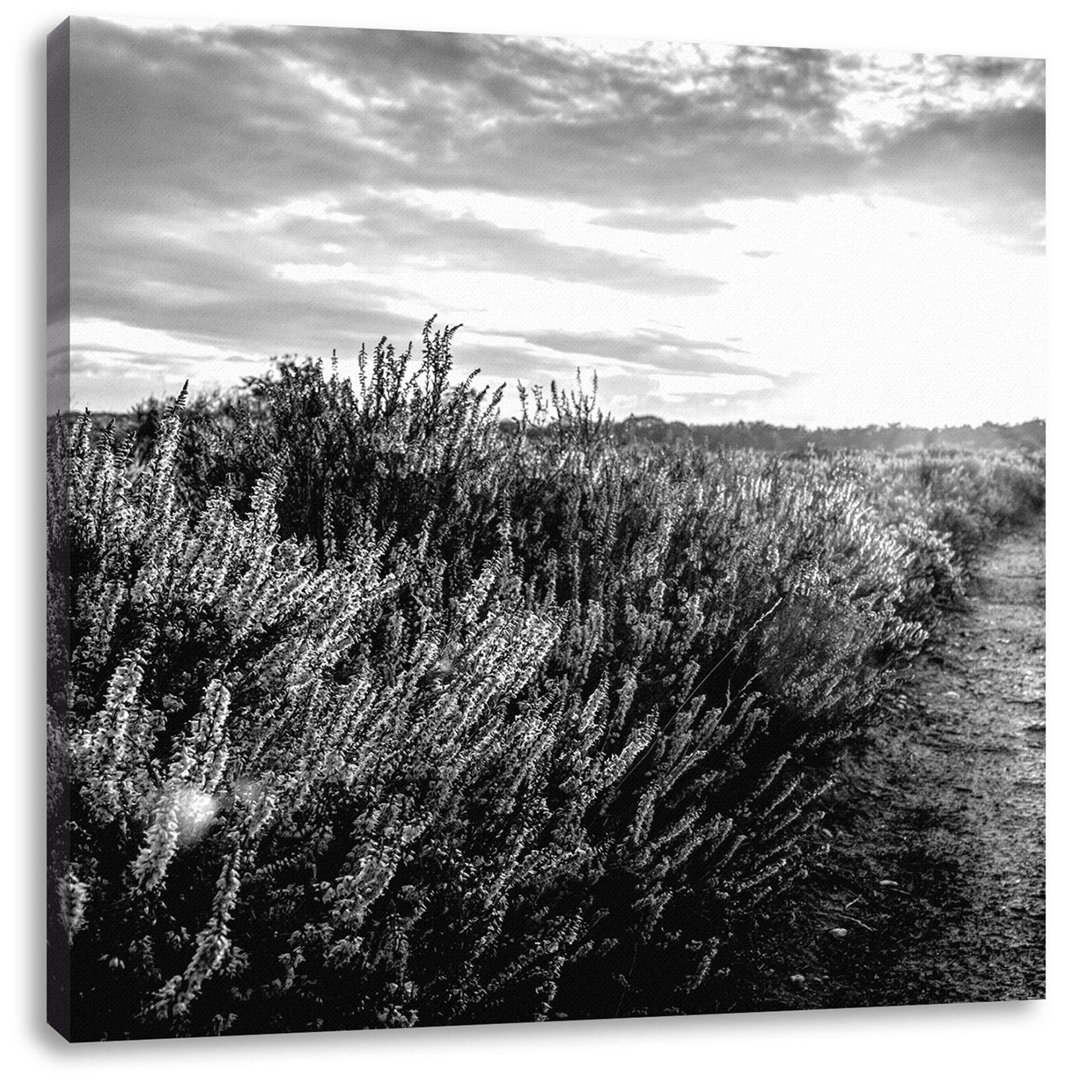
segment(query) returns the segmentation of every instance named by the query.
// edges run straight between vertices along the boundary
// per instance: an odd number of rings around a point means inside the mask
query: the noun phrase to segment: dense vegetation
[[[1037,453],[944,451],[778,455],[640,438],[602,416],[589,392],[523,395],[517,422],[501,422],[498,400],[451,381],[451,332],[426,326],[420,358],[383,344],[361,362],[359,387],[316,363],[287,362],[233,396],[208,398],[100,432],[90,417],[52,430],[51,648],[68,662],[53,669],[50,714],[53,918],[70,944],[73,1036],[93,1039],[711,1011],[724,1001],[729,962],[771,896],[799,887],[806,835],[842,741],[873,719],[896,674],[921,646],[942,605],[958,601],[969,562],[988,537],[1040,510],[1044,475]]]

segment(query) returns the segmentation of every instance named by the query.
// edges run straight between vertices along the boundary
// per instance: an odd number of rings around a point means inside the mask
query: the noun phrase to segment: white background
[[[5,209],[7,345],[3,398],[3,586],[0,630],[5,677],[0,821],[4,944],[2,1030],[5,1072],[12,1076],[293,1076],[299,1072],[405,1077],[547,1076],[828,1077],[1054,1077],[1075,1075],[1080,1063],[1077,838],[1078,709],[1071,679],[1077,667],[1075,501],[1077,327],[1077,172],[1078,39],[1066,5],[1042,0],[1019,4],[911,0],[883,11],[881,5],[833,0],[735,5],[688,0],[616,4],[561,0],[517,7],[481,0],[402,0],[394,4],[226,0],[111,5],[15,3],[4,18]],[[150,15],[244,21],[581,36],[594,35],[817,47],[876,48],[1048,58],[1049,85],[1049,234],[1051,301],[1049,681],[1049,974],[1048,1001],[871,1010],[397,1032],[367,1032],[69,1047],[44,1025],[43,600],[44,225],[45,37],[67,15]]]

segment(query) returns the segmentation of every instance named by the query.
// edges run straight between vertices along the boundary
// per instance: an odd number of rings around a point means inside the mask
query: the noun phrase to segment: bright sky
[[[577,370],[598,375],[602,404],[619,416],[651,413],[692,422],[756,419],[813,426],[900,422],[927,425],[1021,421],[1046,414],[1045,97],[1042,61],[312,28],[124,24],[77,19],[72,31],[72,405],[121,410],[150,395],[175,394],[186,378],[196,388],[233,386],[283,353],[348,357],[384,335],[405,346],[431,314],[462,327],[455,339],[459,369],[496,384],[572,382]]]

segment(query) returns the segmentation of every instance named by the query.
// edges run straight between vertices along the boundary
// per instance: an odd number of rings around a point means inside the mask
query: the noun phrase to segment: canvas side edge
[[[71,946],[66,926],[64,893],[70,862],[70,795],[68,702],[70,677],[71,558],[68,495],[68,458],[64,427],[70,408],[70,227],[71,19],[66,20],[48,34],[46,109],[47,246],[46,261],[47,308],[46,315],[47,576],[46,758],[47,766],[46,855],[46,942],[47,956],[46,1022],[67,1040],[71,1038]]]

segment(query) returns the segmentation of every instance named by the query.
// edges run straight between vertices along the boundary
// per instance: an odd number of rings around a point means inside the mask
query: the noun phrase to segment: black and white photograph
[[[1039,56],[625,37],[529,34],[306,25],[302,7],[291,22],[73,16],[48,34],[46,907],[48,1024],[73,1043],[1027,1002],[1046,998],[1046,420],[1050,395],[1046,203],[1047,61]]]

